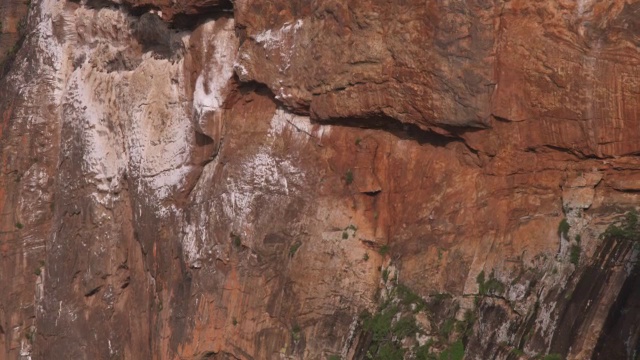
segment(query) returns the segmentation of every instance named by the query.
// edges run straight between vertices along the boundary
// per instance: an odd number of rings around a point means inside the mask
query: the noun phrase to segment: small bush
[[[386,283],[388,281],[389,271],[388,269],[384,269],[382,272],[382,278],[384,283]]]
[[[479,289],[478,291],[480,295],[494,294],[498,295],[503,293],[505,290],[505,286],[502,282],[495,278],[493,271],[490,276],[489,280],[485,281],[485,274],[483,269],[478,275],[476,279]]]
[[[568,233],[570,229],[570,226],[566,218],[563,218],[559,224],[558,229],[558,236],[562,236],[566,239],[568,239]]]
[[[31,328],[25,332],[25,337],[28,341],[32,345],[35,339],[35,329]]]
[[[331,355],[326,359],[329,360],[341,360],[341,357],[338,355]]]
[[[415,359],[418,360],[435,360],[437,359],[434,354],[430,353],[430,348],[433,343],[431,342],[433,341],[428,341],[427,343],[423,345],[416,348],[415,353]]]
[[[382,307],[381,310],[374,315],[367,314],[363,316],[363,326],[364,330],[371,334],[371,342],[368,347],[367,354],[368,359],[402,360],[404,357],[404,351],[400,343],[400,336],[394,333],[395,330],[410,331],[412,327],[411,320],[403,320],[403,317],[394,326],[393,321],[400,310],[396,305],[388,307]],[[399,329],[397,326],[398,323],[402,323]]]
[[[448,339],[453,330],[455,325],[455,319],[453,318],[449,318],[445,320],[440,329],[440,334],[441,334],[443,338]]]
[[[289,252],[290,257],[293,257],[299,248],[302,244],[301,242],[297,242],[292,245],[291,246]]]
[[[238,324],[238,322],[236,318],[234,317],[233,316],[232,322],[233,326],[237,326]]]
[[[345,240],[349,238],[349,236],[347,232],[345,231],[343,231],[342,235],[342,239]]]
[[[542,360],[563,360],[561,355],[559,354],[548,354],[543,357]]]
[[[636,210],[631,210],[626,214],[624,219],[620,222],[616,223],[610,225],[600,237],[607,240],[612,239],[630,241],[636,241],[640,240],[640,229],[638,225],[638,216]]]
[[[379,254],[384,256],[385,255],[389,252],[389,247],[388,245],[384,245],[380,247],[378,253],[379,251]]]
[[[420,296],[415,293],[409,288],[403,284],[399,284],[396,288],[397,294],[400,299],[400,304],[406,306],[410,306],[415,305],[414,313],[418,312],[425,308],[427,304]]]
[[[448,348],[439,355],[439,360],[462,360],[464,356],[465,349],[461,339],[454,343]]]
[[[355,144],[357,146],[359,146],[362,140],[362,139],[358,137],[357,139],[356,137]]]
[[[18,229],[23,229],[24,225],[22,223],[18,222],[16,222],[15,227]]]
[[[477,276],[476,279],[476,281],[479,287],[479,293],[482,293],[482,291],[485,281],[485,273],[483,269]]]
[[[241,247],[242,243],[240,236],[235,234],[232,234],[233,244],[236,247]]]
[[[581,249],[580,245],[572,245],[570,252],[570,262],[575,265],[578,265],[581,253]]]
[[[575,240],[579,245],[581,241],[581,235],[579,234],[577,234],[575,238]]]
[[[41,274],[41,268],[36,268],[34,269],[34,273],[36,276],[40,276]]]
[[[525,355],[524,351],[520,349],[516,348],[512,348],[514,349],[511,349],[510,353],[517,357],[520,357]]]
[[[418,332],[419,329],[416,322],[415,317],[410,316],[401,317],[394,325],[392,331],[398,339],[403,339]]]
[[[354,180],[354,175],[351,169],[348,169],[345,175],[345,180],[348,185],[352,184]]]
[[[369,260],[369,258],[370,258],[368,253],[366,253],[363,255],[363,259],[365,262]]]
[[[298,341],[301,339],[301,330],[300,326],[296,324],[296,325],[293,326],[292,331],[292,336],[293,340],[297,342]]]
[[[485,289],[486,293],[491,294],[501,294],[505,291],[505,287],[503,283],[497,279],[493,277],[491,277],[485,284]]]

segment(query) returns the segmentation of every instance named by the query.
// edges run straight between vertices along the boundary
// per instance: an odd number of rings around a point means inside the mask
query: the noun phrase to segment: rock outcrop
[[[638,348],[637,303],[639,233],[633,211],[640,203],[640,133],[638,110],[636,1],[398,1],[165,1],[83,2],[44,0],[31,2],[21,41],[15,23],[25,5],[2,1],[0,50],[13,49],[0,82],[0,228],[0,359],[311,359],[414,358],[527,359],[553,354],[569,359],[632,359]]]

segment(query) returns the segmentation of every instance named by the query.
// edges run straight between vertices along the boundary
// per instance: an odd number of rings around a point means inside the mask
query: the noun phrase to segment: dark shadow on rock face
[[[133,29],[133,33],[136,38],[145,51],[154,51],[158,53],[163,53],[171,50],[171,32],[168,25],[157,15],[149,12],[140,16],[140,20],[136,22]]]
[[[631,271],[631,275],[626,280],[615,302],[611,307],[601,335],[596,346],[593,357],[594,360],[618,359],[634,359],[636,354],[640,353],[640,313],[640,279],[640,268],[636,262]]]

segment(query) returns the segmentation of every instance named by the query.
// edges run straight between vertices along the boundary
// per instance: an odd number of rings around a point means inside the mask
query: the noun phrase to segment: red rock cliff
[[[0,49],[10,52],[0,84],[0,286],[0,359],[460,359],[533,359],[548,355],[571,359],[632,359],[638,348],[639,273],[636,264],[640,231],[634,211],[640,203],[640,149],[637,12],[640,1],[607,1],[322,1],[64,1],[44,0],[31,2],[21,35],[13,35],[26,4],[2,1]]]

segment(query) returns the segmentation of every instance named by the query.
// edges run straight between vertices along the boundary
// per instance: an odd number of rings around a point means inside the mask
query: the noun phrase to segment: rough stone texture
[[[0,208],[0,359],[188,359],[363,358],[369,337],[358,318],[363,310],[373,310],[395,284],[403,284],[430,303],[429,314],[418,319],[437,352],[462,337],[468,359],[524,359],[555,352],[569,359],[630,357],[640,338],[635,318],[622,316],[637,304],[637,249],[627,242],[601,240],[600,233],[640,201],[636,68],[638,60],[635,1],[457,1],[441,2],[323,1],[234,1],[234,13],[224,12],[228,5],[216,2],[134,2],[125,7],[86,6],[75,2],[45,0],[33,4],[24,42],[8,75],[0,80]],[[467,310],[476,315],[470,333],[441,336],[446,316],[461,320]],[[502,284],[502,289],[488,292],[477,282],[479,273]],[[182,15],[196,15],[199,21],[180,30],[172,27]],[[571,226],[566,235],[557,230],[562,218]],[[578,245],[580,258],[571,256]]]
[[[366,1],[326,1],[322,2],[288,1],[267,2],[244,0],[236,2],[236,18],[246,29],[246,39],[241,48],[237,70],[242,80],[255,80],[268,85],[282,103],[299,111],[309,111],[315,119],[385,116],[426,127],[434,126],[487,127],[489,120],[491,94],[495,85],[495,30],[500,6],[493,6],[482,1],[456,1],[445,3]]]
[[[0,71],[4,69],[4,64],[14,51],[14,45],[19,41],[21,27],[26,25],[28,6],[26,2],[13,0],[2,0],[0,3]]]

